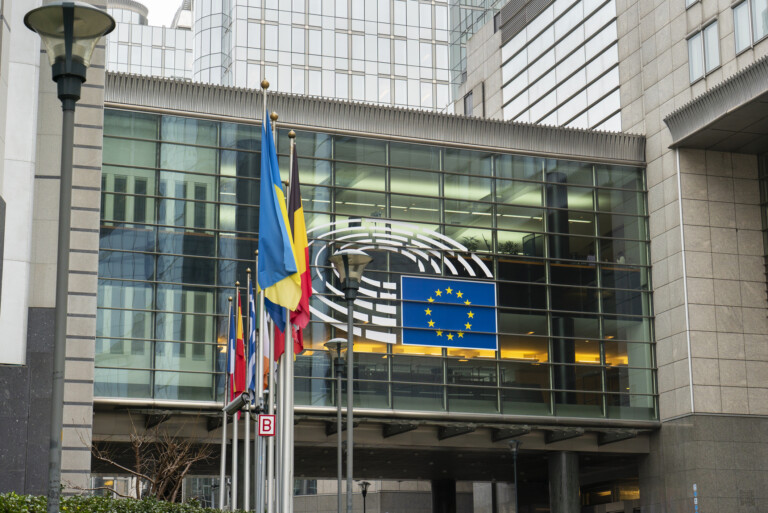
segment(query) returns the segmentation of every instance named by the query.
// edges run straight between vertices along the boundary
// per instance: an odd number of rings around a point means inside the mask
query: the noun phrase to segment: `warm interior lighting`
[[[604,338],[608,339],[612,339],[615,337],[612,335],[608,335]]]
[[[530,331],[526,333],[527,335],[531,335],[535,333],[534,331]]]
[[[458,362],[467,362],[470,360],[466,359],[459,359]]]

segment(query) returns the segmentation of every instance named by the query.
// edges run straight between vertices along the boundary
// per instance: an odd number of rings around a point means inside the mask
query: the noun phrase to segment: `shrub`
[[[160,501],[152,497],[141,500],[129,499],[117,499],[109,497],[85,496],[72,496],[68,497],[62,497],[60,509],[61,513],[218,513],[222,510],[207,508],[203,508],[193,499],[183,504]],[[21,495],[12,492],[0,495],[0,513],[46,513],[47,499],[43,496],[37,496]]]

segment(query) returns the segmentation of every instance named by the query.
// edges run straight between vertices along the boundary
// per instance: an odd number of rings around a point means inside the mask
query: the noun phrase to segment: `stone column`
[[[550,513],[578,513],[580,509],[579,488],[579,472],[578,457],[576,453],[562,451],[550,453],[548,457],[548,464],[550,499]]]

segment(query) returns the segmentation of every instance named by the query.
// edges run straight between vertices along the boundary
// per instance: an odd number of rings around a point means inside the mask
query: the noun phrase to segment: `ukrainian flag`
[[[277,157],[269,116],[264,117],[261,141],[261,167],[258,272],[258,285],[264,291],[265,297],[277,305],[285,307],[292,311],[296,309],[302,294],[301,279],[296,262],[290,225],[287,212],[285,197],[282,189]]]

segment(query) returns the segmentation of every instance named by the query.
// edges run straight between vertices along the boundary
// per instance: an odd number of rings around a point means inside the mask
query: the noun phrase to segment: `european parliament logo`
[[[452,348],[497,350],[496,300],[496,292],[495,283],[452,279],[404,276],[401,279],[403,344]]]

